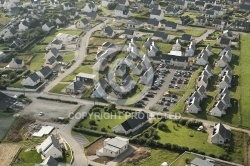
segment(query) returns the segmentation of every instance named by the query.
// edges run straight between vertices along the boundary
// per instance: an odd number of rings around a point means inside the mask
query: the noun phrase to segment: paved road
[[[45,87],[44,92],[48,92],[50,90],[56,85],[64,78],[68,75],[70,74],[79,67],[84,59],[87,55],[86,52],[88,44],[89,39],[91,35],[94,31],[98,30],[105,24],[103,23],[100,24],[94,27],[85,33],[85,34],[80,40],[80,46],[78,50],[77,52],[76,50],[76,55],[75,60],[76,62],[68,69],[63,73],[59,75],[56,79],[51,82]],[[105,23],[109,21],[110,20],[106,20]]]
[[[195,39],[197,43],[201,41],[202,40],[206,40],[206,38],[207,38],[209,34],[213,33],[215,30],[216,29],[207,29],[207,32],[200,36],[201,37],[196,37]]]

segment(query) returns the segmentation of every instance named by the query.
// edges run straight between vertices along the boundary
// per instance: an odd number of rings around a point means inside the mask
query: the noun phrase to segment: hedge
[[[41,97],[37,97],[37,99],[41,99],[46,100],[55,101],[65,103],[72,104],[76,104],[77,106],[78,102],[72,101],[70,101],[64,100],[51,98]]]

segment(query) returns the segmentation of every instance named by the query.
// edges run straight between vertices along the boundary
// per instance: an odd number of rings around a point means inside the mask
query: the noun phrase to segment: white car
[[[43,116],[44,114],[45,113],[41,112],[40,111],[39,116]]]

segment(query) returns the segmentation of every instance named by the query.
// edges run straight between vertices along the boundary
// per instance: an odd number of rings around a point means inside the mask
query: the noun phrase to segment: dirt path
[[[1,143],[0,146],[0,166],[5,166],[10,165],[11,162],[13,158],[16,154],[18,151],[20,147],[20,145],[8,143]]]

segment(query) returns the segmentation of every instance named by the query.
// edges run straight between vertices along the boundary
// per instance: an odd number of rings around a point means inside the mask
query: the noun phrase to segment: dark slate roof
[[[230,37],[233,37],[233,32],[229,30],[225,30],[223,33],[223,35],[226,35]]]
[[[164,39],[162,40],[166,40],[168,38],[168,34],[164,32],[156,31],[155,31],[153,35],[154,37],[158,37]]]
[[[195,4],[197,6],[204,6],[205,4],[205,2],[203,1],[196,1]]]
[[[175,4],[180,6],[184,6],[185,2],[186,1],[178,0],[174,2],[176,3]]]
[[[221,136],[225,139],[231,139],[231,131],[225,128],[224,125],[223,126],[221,123],[217,124],[218,126],[219,124],[219,131],[218,131]]]
[[[200,166],[215,166],[215,164],[210,162],[206,160],[201,159],[196,157],[195,159],[191,161],[191,165]]]
[[[30,79],[34,82],[35,82],[41,78],[36,74],[38,73],[35,72],[30,75],[29,76]]]
[[[200,94],[204,94],[206,92],[206,88],[202,85],[201,86],[197,88],[197,90]]]
[[[64,16],[59,16],[58,18],[61,22],[65,22],[67,18]]]
[[[24,43],[20,38],[16,38],[18,39],[14,40],[10,46],[12,48],[20,47],[20,46],[24,45]]]
[[[52,74],[52,69],[50,67],[46,66],[44,67],[39,71],[44,75],[42,76],[46,76],[50,74],[51,72]]]
[[[207,10],[205,14],[208,15],[214,15],[214,10]]]
[[[93,2],[89,2],[88,5],[90,9],[95,8],[95,3]]]
[[[129,35],[133,35],[134,34],[134,30],[126,29],[125,28],[124,34]]]
[[[12,106],[13,104],[17,102],[17,99],[16,99],[5,94],[1,92],[0,93],[0,111],[4,111],[8,108]]]
[[[91,18],[92,19],[96,19],[96,18],[98,14],[95,12],[90,12],[86,14],[88,15],[87,16]]]
[[[149,115],[143,111],[141,111],[141,112],[133,114],[132,116],[121,124],[122,126],[125,130],[125,131],[129,131],[129,130],[133,129],[139,125],[147,121],[149,117]]]
[[[75,3],[73,2],[69,3],[71,2],[67,2],[63,4],[65,5],[63,6],[71,7],[75,7]]]
[[[162,12],[162,10],[154,9],[151,11],[152,16],[153,15],[158,15],[159,16]]]
[[[159,5],[157,4],[152,4],[148,7],[151,9],[158,9],[159,7]]]
[[[164,22],[165,26],[168,27],[172,27],[174,29],[178,28],[177,27],[177,23],[171,21],[168,21]]]
[[[104,42],[102,45],[102,47],[108,47],[113,46],[113,43],[109,42]]]
[[[22,64],[22,60],[18,58],[14,58],[14,60],[16,63],[17,64]]]
[[[127,0],[118,0],[118,4],[120,4],[125,5],[126,1]]]
[[[42,165],[51,166],[58,166],[58,162],[51,156],[49,156],[49,157],[45,159],[42,163]]]
[[[148,5],[152,3],[153,0],[141,0],[141,2]]]
[[[29,26],[29,23],[25,20],[21,22],[23,23],[22,24],[27,27]]]
[[[227,38],[222,37],[220,41],[220,44],[229,45],[229,44],[231,40]]]
[[[212,9],[212,10],[217,11],[221,11],[222,10],[221,6],[214,6]]]
[[[245,4],[241,4],[239,8],[239,9],[243,10],[247,10],[250,11],[250,5]]]
[[[168,62],[172,60],[175,61],[184,62],[188,62],[189,58],[189,57],[182,56],[168,55],[164,54],[166,55],[162,55],[162,57],[156,57],[158,56],[154,57],[153,56],[153,60],[159,61],[163,60],[168,61]]]
[[[108,26],[104,28],[104,32],[106,33],[110,36],[112,36],[113,32],[113,29],[109,26]]]
[[[149,19],[148,22],[148,24],[155,26],[158,26],[160,22],[158,20],[154,19]]]
[[[17,32],[15,28],[10,28],[9,30],[14,36]]]
[[[47,61],[50,63],[48,64],[53,64],[56,60],[57,59],[53,56],[51,56]]]
[[[222,23],[222,21],[218,19],[214,19],[212,23],[213,24],[217,25],[221,25]]]
[[[47,22],[46,25],[50,28],[54,26],[54,23],[52,22]]]
[[[62,44],[62,41],[58,39],[53,40],[51,43],[54,44]]]
[[[191,35],[187,34],[183,34],[181,40],[187,41],[191,41],[192,37]]]
[[[125,24],[136,25],[141,25],[143,23],[141,21],[135,20],[134,19],[129,21]]]
[[[75,81],[73,84],[73,89],[76,90],[81,90],[84,84],[83,82],[79,81]]]
[[[51,50],[49,50],[53,53],[52,54],[56,56],[59,52],[57,48],[51,48]]]
[[[129,12],[129,8],[126,6],[117,5],[115,9],[116,10],[123,11],[123,15],[127,15]]]
[[[81,21],[84,25],[88,24],[90,22],[85,18],[84,17]]]
[[[177,12],[175,8],[174,7],[169,5],[170,6],[167,6],[165,10],[166,10],[166,12],[170,13],[171,12],[176,13]]]

